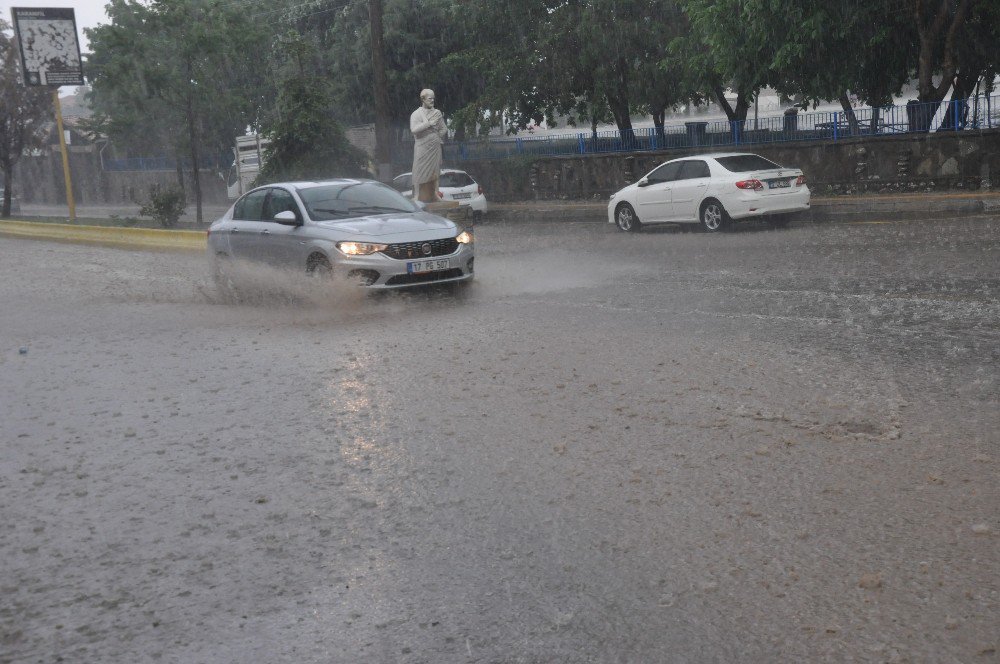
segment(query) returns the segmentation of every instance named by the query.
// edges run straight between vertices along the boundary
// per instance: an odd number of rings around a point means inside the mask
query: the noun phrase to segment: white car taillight
[[[763,189],[763,183],[759,180],[754,178],[754,179],[739,181],[735,183],[736,187],[745,190],[751,190],[758,191]]]
[[[796,186],[801,186],[805,184],[806,180],[805,176],[804,175],[800,175],[796,180]]]

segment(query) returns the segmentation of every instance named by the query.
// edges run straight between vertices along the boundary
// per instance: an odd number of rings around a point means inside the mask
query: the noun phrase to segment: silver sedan
[[[252,190],[241,198],[208,229],[208,252],[217,276],[223,273],[227,262],[233,259],[299,271],[309,274],[332,274],[374,289],[388,289],[446,282],[465,282],[473,279],[474,253],[472,233],[449,220],[430,213],[389,187],[370,180],[341,179],[319,182],[274,183]]]

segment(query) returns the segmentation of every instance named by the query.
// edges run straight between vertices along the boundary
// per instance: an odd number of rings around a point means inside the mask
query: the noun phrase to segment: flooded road
[[[477,281],[469,289],[374,295],[324,291],[284,275],[256,274],[237,303],[215,293],[203,257],[0,239],[0,529],[0,662],[533,662],[998,661],[1000,611],[998,386],[1000,343],[1000,219],[972,218],[883,224],[808,225],[776,232],[757,226],[720,236],[661,231],[625,236],[605,224],[483,224],[477,228]]]

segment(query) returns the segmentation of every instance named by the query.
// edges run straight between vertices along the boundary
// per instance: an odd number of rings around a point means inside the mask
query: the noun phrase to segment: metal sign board
[[[74,10],[70,8],[23,8],[13,7],[12,12],[13,23],[19,45],[24,82],[28,86],[84,85],[81,56]]]

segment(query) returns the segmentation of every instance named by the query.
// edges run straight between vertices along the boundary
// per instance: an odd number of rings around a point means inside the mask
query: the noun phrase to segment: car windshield
[[[397,212],[411,213],[420,210],[413,203],[391,188],[375,182],[349,182],[340,184],[334,184],[298,189],[298,193],[306,208],[309,218],[319,221],[350,218],[374,214],[381,214]]]
[[[743,172],[781,168],[779,165],[767,159],[757,155],[735,155],[737,156],[719,157],[716,161],[729,171],[738,173]]]

